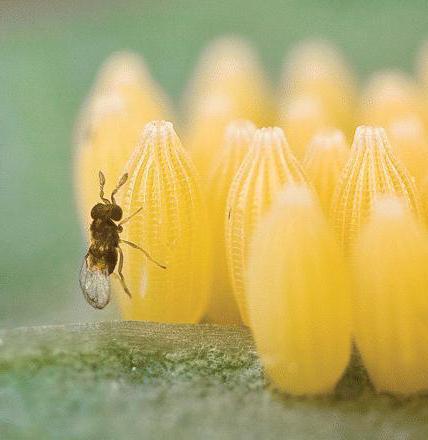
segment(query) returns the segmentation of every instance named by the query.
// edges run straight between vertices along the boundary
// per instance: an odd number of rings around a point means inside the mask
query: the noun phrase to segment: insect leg
[[[130,242],[129,241],[120,239],[120,242],[128,245],[143,252],[146,257],[155,264],[161,268],[166,269],[166,266],[158,262],[154,259],[151,256],[148,252],[139,246],[134,243]]]
[[[100,171],[99,172],[100,193],[100,197],[102,201],[106,204],[110,204],[111,202],[107,199],[104,196],[104,186],[106,181],[105,178],[104,174]]]
[[[111,200],[113,204],[116,204],[116,202],[114,198],[115,195],[122,186],[126,183],[128,176],[128,175],[126,172],[120,179],[116,187],[113,191],[111,195]]]
[[[123,225],[124,224],[127,222],[136,215],[144,208],[140,207],[139,209],[132,214],[121,221],[118,225],[119,226]]]
[[[122,271],[123,267],[123,262],[124,258],[123,257],[123,253],[119,246],[117,247],[119,255],[118,270],[119,279],[123,289],[130,298],[132,297],[132,296],[126,284]]]

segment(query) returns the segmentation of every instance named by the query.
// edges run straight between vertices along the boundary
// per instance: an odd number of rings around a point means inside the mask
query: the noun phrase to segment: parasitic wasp
[[[110,200],[104,197],[105,175],[99,170],[100,196],[102,203],[98,203],[92,208],[91,213],[92,222],[90,226],[91,237],[89,250],[85,256],[80,273],[79,282],[85,298],[90,305],[98,309],[103,309],[109,302],[111,296],[109,278],[118,264],[117,274],[123,289],[130,298],[131,294],[127,286],[122,272],[123,266],[123,254],[120,244],[125,244],[141,251],[152,262],[161,268],[166,269],[164,265],[153,259],[147,251],[134,243],[121,239],[119,234],[123,231],[123,225],[140,212],[142,207],[128,217],[122,220],[123,213],[121,207],[116,203],[115,196],[118,191],[126,182],[128,177],[127,172],[122,176],[111,195]]]

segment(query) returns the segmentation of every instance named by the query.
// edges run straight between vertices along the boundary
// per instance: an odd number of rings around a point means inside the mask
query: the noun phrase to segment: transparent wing
[[[110,291],[110,287],[107,270],[102,271],[95,268],[93,269],[88,266],[86,259],[83,262],[80,273],[79,282],[84,296],[88,303],[95,308],[102,309],[109,303],[111,295]]]

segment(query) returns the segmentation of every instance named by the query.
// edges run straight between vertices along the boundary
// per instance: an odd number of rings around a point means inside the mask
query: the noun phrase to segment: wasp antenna
[[[110,204],[111,202],[107,199],[104,196],[104,187],[106,180],[104,174],[103,175],[102,171],[99,171],[100,193],[100,197],[102,201],[106,204]]]
[[[117,188],[121,187],[126,182],[128,178],[128,173],[124,173],[126,174],[123,174],[117,186]]]
[[[111,195],[111,199],[113,204],[116,204],[116,202],[114,198],[115,194],[117,193],[120,188],[120,187],[124,185],[128,178],[128,173],[124,173],[126,174],[123,174],[118,183],[116,187],[113,191]]]
[[[101,186],[104,186],[106,181],[105,178],[105,177],[102,171],[99,171],[99,181]]]

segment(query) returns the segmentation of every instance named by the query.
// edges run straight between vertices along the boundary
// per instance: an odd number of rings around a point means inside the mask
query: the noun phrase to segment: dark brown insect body
[[[109,274],[113,273],[117,263],[118,257],[118,249],[120,240],[119,233],[122,232],[122,227],[113,222],[112,213],[108,208],[118,208],[118,214],[120,209],[120,215],[115,216],[119,221],[122,216],[122,211],[118,205],[110,205],[96,204],[90,213],[93,220],[90,227],[91,237],[91,244],[88,253],[88,257],[93,266],[97,266],[101,270],[107,269]]]
[[[99,172],[100,188],[100,197],[103,203],[99,203],[94,206],[91,211],[91,216],[93,220],[90,227],[91,237],[91,243],[83,263],[80,275],[80,285],[84,295],[89,304],[96,308],[101,309],[107,305],[111,298],[108,276],[113,273],[118,262],[118,277],[125,292],[131,296],[122,273],[123,263],[123,254],[120,246],[120,242],[126,244],[143,252],[147,258],[162,268],[166,267],[157,262],[143,249],[137,245],[125,240],[121,240],[119,235],[123,229],[121,226],[141,211],[141,208],[130,216],[122,220],[122,209],[116,202],[114,197],[117,192],[126,182],[128,175],[124,174],[111,195],[111,200],[105,199],[103,190],[105,183],[105,178],[102,172]]]

